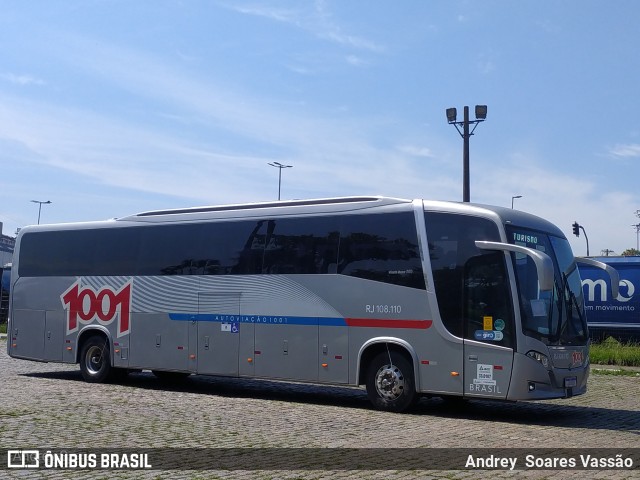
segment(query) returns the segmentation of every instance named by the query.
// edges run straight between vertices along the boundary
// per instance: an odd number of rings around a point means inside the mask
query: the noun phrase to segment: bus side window
[[[462,269],[458,264],[457,260],[458,242],[445,239],[434,239],[433,243],[429,243],[430,256],[440,315],[446,328],[454,335],[458,337],[463,337],[463,327],[462,320],[463,316],[461,299],[462,295]]]
[[[233,264],[230,269],[230,274],[257,274],[262,273],[264,253],[267,235],[267,231],[273,228],[270,221],[261,220],[255,223],[243,222],[239,224],[243,233],[235,238],[227,240],[233,242],[234,257]]]
[[[339,235],[338,230],[338,222],[336,217],[304,217],[300,218],[278,219],[273,221],[273,229],[270,229],[265,250],[263,272],[271,274],[313,274],[336,273],[329,271],[331,267],[335,268],[337,260]]]
[[[383,214],[343,216],[342,220],[337,273],[345,275],[414,288],[425,289],[425,285],[420,256],[415,221],[412,212],[395,214]]]
[[[469,260],[484,253],[474,245],[475,240],[499,241],[500,237],[496,224],[487,219],[466,215],[441,212],[434,212],[426,211],[425,219],[430,260],[438,306],[440,316],[445,327],[451,334],[463,338],[465,329],[465,324],[467,316],[463,302],[465,291],[465,268],[469,269]]]
[[[134,244],[132,236],[126,244],[123,237],[120,243],[124,250],[139,248],[137,259],[136,274],[141,275],[188,275],[197,274],[197,257],[195,248],[200,238],[201,225],[161,226],[155,226],[135,228],[130,229],[131,234],[138,234],[139,247]]]
[[[504,253],[498,252],[473,256],[464,265],[464,294],[463,298],[464,310],[464,334],[465,338],[509,347],[513,347],[513,312],[510,299],[511,297],[505,263]]]

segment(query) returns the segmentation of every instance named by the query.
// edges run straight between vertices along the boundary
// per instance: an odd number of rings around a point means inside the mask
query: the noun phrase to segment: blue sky
[[[508,206],[516,194],[515,207],[552,220],[568,235],[577,255],[586,255],[585,240],[571,235],[571,224],[577,220],[587,231],[592,256],[607,248],[619,253],[636,245],[636,231],[631,225],[639,223],[640,89],[640,3],[633,1],[451,1],[447,0],[390,2],[355,0],[302,1],[170,0],[0,0],[0,217],[6,235],[37,221],[38,206],[30,200],[52,201],[42,207],[42,224],[113,218],[152,209],[277,199],[278,173],[268,162],[294,165],[282,173],[282,199],[371,194],[458,201],[462,199],[462,139],[445,118],[445,109],[486,103],[489,115],[471,138],[471,201]]]

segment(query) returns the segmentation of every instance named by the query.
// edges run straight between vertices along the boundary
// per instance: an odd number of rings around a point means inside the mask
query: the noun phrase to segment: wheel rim
[[[100,372],[103,367],[104,361],[104,357],[102,353],[102,349],[97,346],[91,346],[87,351],[85,358],[85,363],[87,372],[91,375],[96,375]]]
[[[401,371],[397,366],[391,365],[383,365],[378,371],[375,378],[375,384],[378,395],[385,400],[392,401],[397,399],[403,395],[405,383],[404,377]]]

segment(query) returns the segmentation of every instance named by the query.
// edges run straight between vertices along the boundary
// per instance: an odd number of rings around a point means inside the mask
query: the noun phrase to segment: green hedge
[[[600,343],[592,344],[590,350],[590,360],[592,364],[629,366],[640,367],[640,344],[632,342],[622,343],[610,337]]]

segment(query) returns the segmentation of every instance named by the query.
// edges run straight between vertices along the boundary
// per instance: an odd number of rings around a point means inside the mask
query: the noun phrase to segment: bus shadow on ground
[[[550,426],[596,430],[626,431],[640,435],[640,411],[575,405],[570,405],[571,399],[564,400],[564,404],[540,402],[508,402],[481,400],[448,401],[435,397],[421,399],[415,407],[403,415],[429,416],[524,425]],[[131,373],[116,384],[122,387],[149,390],[209,395],[228,398],[247,398],[372,410],[364,389],[351,387],[306,384],[282,381],[194,375],[178,380],[159,379],[149,372]],[[52,372],[35,372],[21,375],[28,377],[84,382],[78,370]]]

